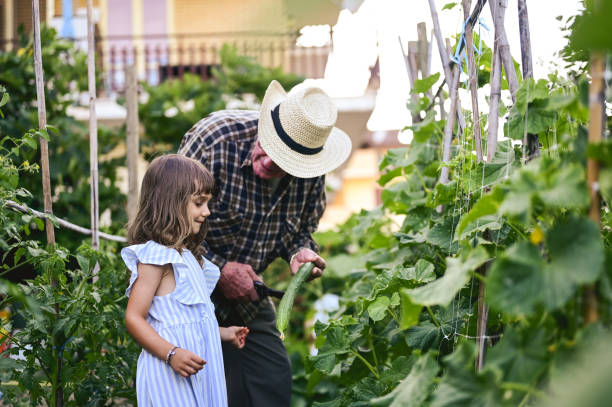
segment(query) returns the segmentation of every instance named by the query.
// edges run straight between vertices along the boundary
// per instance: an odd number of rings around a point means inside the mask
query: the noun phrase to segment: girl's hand
[[[245,345],[246,337],[250,330],[246,327],[242,327],[232,326],[230,327],[220,327],[220,336],[222,341],[229,342],[237,348],[242,349]]]
[[[200,370],[201,370],[206,363],[207,362],[192,352],[182,348],[178,348],[174,351],[177,352],[171,357],[170,361],[170,365],[174,371],[184,377],[188,377],[195,374]]]

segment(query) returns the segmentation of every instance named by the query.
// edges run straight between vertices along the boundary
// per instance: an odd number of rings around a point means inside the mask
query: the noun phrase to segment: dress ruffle
[[[138,277],[138,263],[158,265],[172,264],[175,278],[176,286],[173,292],[169,294],[172,298],[181,303],[187,305],[191,305],[201,303],[205,304],[206,300],[194,289],[194,284],[189,281],[187,266],[184,258],[176,249],[170,248],[155,242],[151,241],[146,243],[134,245],[122,249],[121,255],[128,268],[131,272],[130,281],[125,295],[129,296],[133,285]]]

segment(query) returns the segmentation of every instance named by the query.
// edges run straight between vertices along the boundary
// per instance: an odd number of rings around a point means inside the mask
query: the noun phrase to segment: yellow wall
[[[207,33],[235,31],[261,31],[284,32],[288,31],[288,23],[284,14],[283,0],[174,0],[175,12],[174,11],[175,27],[177,33]]]
[[[87,7],[87,0],[73,0],[73,12],[77,12],[75,11],[80,8],[86,9]],[[62,0],[54,0],[54,11],[53,15],[56,16],[61,16],[62,14]],[[93,0],[93,7],[95,8],[99,7],[100,0]],[[130,0],[125,0],[128,1]]]
[[[363,209],[369,210],[374,208],[379,204],[378,199],[380,187],[377,183],[379,177],[378,164],[384,151],[370,148],[355,150],[351,156],[347,165],[342,174],[343,180],[341,188],[333,197],[332,201],[328,203],[326,209],[319,225],[319,230],[326,230],[344,222],[351,214],[356,213]]]

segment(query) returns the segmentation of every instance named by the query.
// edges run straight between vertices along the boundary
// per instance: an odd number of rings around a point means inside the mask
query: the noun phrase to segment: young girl
[[[143,348],[138,361],[136,386],[138,406],[228,406],[224,370],[220,339],[243,348],[248,327],[219,328],[210,295],[219,278],[220,270],[202,256],[201,244],[207,232],[208,203],[213,187],[213,178],[200,162],[180,155],[172,154],[154,159],[144,176],[138,213],[129,228],[128,239],[132,245],[123,249],[120,254],[131,272],[130,284],[125,294],[129,296],[125,317],[127,330]]]

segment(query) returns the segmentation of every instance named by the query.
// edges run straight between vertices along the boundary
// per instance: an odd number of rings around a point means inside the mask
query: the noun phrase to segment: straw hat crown
[[[259,142],[264,150],[274,162],[289,174],[302,178],[308,178],[322,175],[338,167],[349,155],[351,148],[350,138],[342,131],[334,127],[337,119],[337,110],[330,97],[322,90],[315,87],[305,88],[287,95],[278,82],[272,81],[262,102],[258,132]]]

